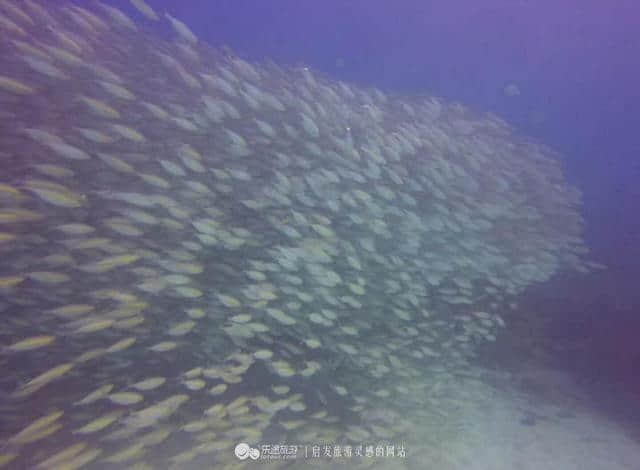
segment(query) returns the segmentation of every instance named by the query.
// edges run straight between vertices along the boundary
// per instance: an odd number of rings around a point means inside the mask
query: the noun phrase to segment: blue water
[[[424,400],[449,396],[448,386],[460,396],[452,401],[455,413],[464,418],[460,424],[454,419],[445,420],[458,439],[467,431],[478,436],[500,436],[491,430],[494,419],[504,436],[517,437],[513,442],[524,442],[535,458],[543,460],[553,454],[547,445],[559,443],[548,430],[573,436],[578,441],[572,450],[561,449],[568,458],[584,454],[585,440],[599,444],[600,452],[592,451],[593,461],[617,452],[611,442],[616,441],[618,434],[608,431],[611,418],[635,431],[630,443],[623,446],[630,449],[631,462],[637,461],[640,426],[640,343],[636,340],[640,327],[640,292],[636,285],[640,277],[640,224],[637,216],[639,168],[636,155],[638,145],[635,136],[639,124],[637,114],[640,96],[636,91],[640,76],[638,33],[635,26],[640,8],[625,0],[612,5],[543,1],[534,4],[522,1],[477,3],[456,1],[441,2],[339,1],[318,2],[266,0],[240,1],[147,1],[158,13],[166,11],[187,23],[200,39],[218,48],[229,46],[234,53],[252,63],[272,62],[293,68],[281,68],[292,72],[292,80],[302,80],[303,75],[297,67],[310,67],[316,76],[328,76],[332,84],[339,79],[354,84],[356,88],[376,87],[388,92],[389,97],[435,95],[478,111],[495,113],[511,124],[519,135],[528,136],[556,150],[568,181],[583,190],[586,240],[593,252],[589,259],[608,266],[608,270],[597,270],[588,274],[560,272],[549,281],[532,286],[518,299],[507,298],[502,312],[503,297],[495,296],[501,301],[489,306],[499,308],[507,323],[489,320],[488,324],[505,326],[498,338],[487,334],[490,344],[478,345],[479,355],[474,357],[474,367],[462,374],[452,368],[450,377],[460,381],[443,385],[437,377],[426,393],[427,384],[412,390],[417,399],[412,406],[425,421],[426,434],[439,427],[425,411],[442,410],[438,400],[425,404]],[[39,357],[46,362],[60,359],[55,354],[19,357],[18,338],[43,331],[49,332],[47,322],[58,321],[47,313],[57,301],[78,293],[77,286],[69,290],[55,288],[43,295],[45,306],[35,305],[42,292],[32,284],[48,272],[34,271],[28,273],[25,292],[35,297],[32,304],[29,297],[21,298],[17,289],[14,300],[1,308],[6,317],[3,340],[9,347],[0,349],[0,358],[8,371],[0,389],[2,411],[12,429],[0,433],[15,436],[27,421],[50,412],[50,403],[59,403],[75,394],[82,397],[95,382],[113,378],[118,390],[139,379],[136,374],[153,374],[183,377],[183,372],[160,369],[156,358],[144,363],[147,345],[140,339],[128,356],[123,354],[119,361],[110,358],[93,369],[79,369],[85,359],[72,362],[75,391],[67,384],[58,381],[46,390],[47,398],[42,400],[35,394],[33,410],[29,401],[11,402],[15,398],[29,398],[39,387],[28,388],[30,377],[38,384],[38,377],[45,365],[31,359]],[[348,366],[366,367],[368,363],[356,361],[358,350],[339,344],[345,355],[335,360],[310,353],[309,358],[326,363],[327,369],[303,384],[296,383],[297,378],[290,381],[293,386],[300,385],[301,395],[310,405],[309,413],[323,407],[342,416],[345,424],[356,417],[380,427],[399,421],[400,415],[383,409],[373,413],[343,406],[341,397],[350,392],[344,386],[334,387],[340,380],[353,379],[354,387],[351,392],[370,388],[355,374],[347,375]],[[15,106],[15,115],[4,111],[5,123],[8,115],[16,124],[7,135],[7,143],[1,148],[7,162],[17,161],[18,155],[32,156],[28,147],[15,153],[11,143],[38,133],[41,120],[28,115],[31,109],[64,115],[70,90],[84,96],[86,82],[78,81],[78,90],[69,82],[45,90],[52,92],[49,101],[40,93],[44,89],[35,87],[23,97],[24,90],[3,76],[7,103]],[[20,274],[33,258],[42,258],[38,246],[44,247],[44,240],[58,243],[57,238],[46,238],[51,228],[70,214],[98,225],[105,215],[121,211],[119,201],[109,189],[102,190],[101,182],[110,187],[118,178],[107,171],[96,173],[85,195],[93,203],[87,208],[78,202],[79,211],[69,212],[49,208],[48,218],[33,227],[41,229],[42,237],[25,237],[25,247],[35,250],[16,257],[8,251],[7,267]],[[208,361],[225,349],[223,333],[231,337],[239,331],[223,325],[227,313],[213,312],[195,328],[189,340],[191,347],[184,356],[172,356],[166,363],[167,369],[201,361]],[[190,291],[196,298],[205,296],[213,310],[234,302],[220,300],[219,286],[238,290],[239,269],[252,251],[248,250],[241,255],[232,254],[233,260],[228,264],[224,254],[209,252],[202,261],[212,266],[211,277],[202,279],[201,290]],[[110,331],[84,342],[71,336],[81,332],[82,328],[70,330],[56,324],[49,328],[58,336],[54,350],[67,356],[105,343],[105,348],[111,348],[114,340]],[[150,326],[135,331],[150,339],[174,323],[174,313],[194,304],[180,304],[174,298],[157,296],[150,306],[154,316]],[[139,97],[146,99],[147,94],[139,93],[141,76],[154,69],[143,62],[135,62],[139,56],[133,54],[122,54],[115,68],[116,74],[125,78]],[[299,331],[282,329],[273,331],[273,344],[267,335],[264,343],[286,351],[283,357],[303,360],[297,345]],[[398,329],[393,321],[386,325],[386,313],[375,302],[360,310],[368,315],[361,323],[371,322],[372,330],[388,331],[405,337],[405,329]],[[109,2],[125,10],[140,24],[169,39],[175,39],[175,31],[170,30],[167,21],[152,22],[144,18],[124,0]],[[494,456],[489,453],[490,467],[472,467],[465,464],[456,468],[511,469],[517,465],[497,466],[502,455],[505,460],[511,450],[516,458],[532,464],[533,460],[514,445],[505,444]],[[257,366],[250,372],[242,388],[234,388],[233,393],[249,393],[269,386],[266,366]],[[409,393],[410,378],[429,375],[429,359],[419,352],[413,373],[401,375],[398,393],[403,387]],[[546,246],[538,237],[528,238],[525,231],[510,232],[509,223],[497,229],[500,240],[503,234],[522,233],[522,239],[505,237],[508,243],[518,245],[527,241],[541,247]],[[51,202],[53,195],[48,194],[46,181],[31,179],[24,185],[29,191],[34,189],[40,203]],[[119,34],[121,30],[112,29],[101,38],[109,38],[95,49],[98,57],[109,49],[128,48],[110,33]],[[462,351],[469,339],[465,326],[432,319],[434,327],[462,327],[462,331],[447,329],[446,334],[456,334]],[[158,80],[157,92],[152,97],[170,105],[178,104],[164,98],[182,83]],[[165,454],[176,454],[189,444],[187,435],[181,435],[153,458],[166,460]],[[48,452],[62,448],[56,440],[48,439],[46,448],[33,453],[23,452],[24,461],[40,462]],[[182,116],[198,103],[201,96],[191,88],[185,96],[178,113]],[[380,351],[381,338],[367,334],[358,345],[361,351]],[[218,135],[226,136],[221,129],[207,129],[201,144],[216,151]],[[64,410],[64,421],[73,424],[67,429],[79,429],[80,422],[86,422],[84,414]],[[158,137],[161,128],[141,120],[140,127],[150,142]],[[185,407],[185,414],[175,419],[186,421],[202,415],[199,402]],[[431,441],[417,437],[415,442],[423,442],[426,450],[436,441],[441,444],[455,441],[443,434]],[[432,307],[457,320],[459,311],[440,306],[437,296]],[[145,154],[130,153],[125,154],[138,164],[146,177]],[[108,397],[112,405],[102,402],[90,411],[102,413],[123,398]],[[98,281],[121,285],[131,278],[99,276]],[[534,208],[545,212],[542,190],[536,192]],[[173,248],[172,243],[157,236],[162,255]],[[281,228],[288,224],[289,218],[274,212],[275,225]],[[0,445],[0,460],[6,448],[17,449],[24,443],[14,437],[9,447]],[[365,270],[368,275],[384,277],[390,273],[385,269]],[[81,271],[103,273],[91,265],[81,262],[78,266]],[[89,173],[83,164],[70,162],[83,178]],[[262,237],[272,226],[256,223],[256,232]],[[15,58],[13,51],[2,58],[9,70]],[[21,79],[26,76],[25,65],[16,66],[15,76]],[[118,39],[144,41],[147,36],[131,34]],[[367,109],[362,101],[352,100],[352,109]],[[520,187],[525,191],[539,180],[533,177]],[[455,252],[443,247],[444,259],[455,258]],[[314,134],[312,125],[306,122],[302,122],[308,137]],[[410,314],[395,312],[403,321],[413,321]],[[477,311],[471,313],[479,318],[490,319],[490,314]],[[435,377],[445,370],[437,365],[431,365]],[[375,391],[375,397],[389,397],[388,390]],[[470,282],[464,278],[453,280],[462,288]],[[489,445],[477,441],[472,448],[489,449]],[[40,150],[35,156],[36,163],[48,156]],[[125,368],[137,372],[129,377],[120,376]],[[406,329],[406,336],[421,334],[417,329]],[[247,184],[250,197],[262,198],[262,192],[253,193]],[[117,144],[109,148],[116,153],[125,149]],[[300,309],[300,304],[290,302],[285,308]],[[8,183],[21,185],[21,178],[13,177]],[[351,110],[336,108],[341,118]],[[485,397],[493,406],[482,405],[479,397]],[[193,75],[199,74],[193,60],[184,66],[194,66]],[[175,380],[169,385],[183,387],[186,383]],[[167,149],[160,151],[170,153],[173,142],[168,139]],[[114,184],[114,190],[130,188],[125,178],[124,188]],[[253,176],[247,173],[236,179],[245,181]],[[350,287],[355,294],[362,288],[365,284]],[[54,138],[41,129],[50,145]],[[497,437],[490,444],[506,441],[506,437]],[[291,376],[287,371],[275,372],[284,378]],[[33,417],[21,416],[22,410],[29,410]],[[396,294],[395,287],[384,294],[390,297]],[[514,158],[525,168],[527,162],[522,158]],[[538,447],[528,446],[533,439],[539,440]],[[433,314],[425,310],[420,313],[427,319]],[[100,207],[95,196],[103,198],[104,207]],[[421,291],[421,285],[402,286]],[[291,119],[274,114],[272,120]],[[198,384],[190,384],[189,390],[198,391]],[[494,187],[481,186],[491,195]],[[387,351],[394,351],[398,346],[393,342]],[[239,324],[238,315],[227,319]],[[443,238],[438,244],[448,245],[449,239]],[[201,460],[192,466],[182,468],[200,468]],[[605,437],[590,432],[597,428]],[[504,400],[497,398],[501,386]],[[623,468],[635,470],[635,466],[626,464]],[[94,289],[89,276],[86,286]],[[67,114],[71,122],[79,116]],[[456,456],[456,452],[445,451],[445,455]],[[427,277],[423,282],[438,284]],[[185,142],[202,137],[189,136]],[[64,133],[66,128],[62,127],[54,132]],[[500,171],[487,166],[484,171]],[[129,65],[130,58],[132,76],[128,77]],[[557,470],[568,470],[568,465],[561,466]],[[443,199],[455,193],[442,193]],[[350,140],[352,131],[344,129]],[[76,143],[81,137],[75,136],[71,142]],[[454,468],[445,465],[435,465],[439,468]],[[523,173],[533,175],[533,168]],[[385,121],[384,133],[390,129]],[[149,233],[151,243],[156,234]],[[329,316],[340,317],[329,310]],[[548,220],[550,228],[556,220]],[[552,468],[536,464],[536,468]],[[328,333],[326,340],[331,341],[332,335]],[[433,261],[427,255],[425,263]],[[526,264],[517,267],[528,270]],[[419,301],[411,305],[418,309]],[[355,240],[361,235],[354,231]],[[38,42],[33,34],[29,39]],[[245,170],[233,169],[238,174]],[[397,366],[389,357],[390,365]],[[301,412],[291,407],[290,412]],[[266,357],[262,350],[260,360]],[[99,155],[101,160],[109,154]],[[534,228],[544,230],[544,225]],[[213,75],[222,69],[214,69]]]
[[[228,46],[238,55],[252,61],[273,61],[279,64],[307,66],[335,79],[405,94],[433,94],[479,110],[496,113],[513,125],[521,134],[531,136],[558,151],[569,183],[577,185],[584,193],[585,236],[594,260],[606,264],[609,269],[586,276],[556,279],[533,290],[525,301],[526,307],[549,318],[541,343],[562,367],[569,367],[595,385],[610,384],[640,394],[640,345],[638,341],[640,301],[640,215],[640,143],[637,136],[640,125],[640,27],[640,4],[631,0],[608,2],[573,0],[506,1],[420,0],[393,2],[387,0],[317,1],[283,0],[193,0],[187,1],[147,0],[157,12],[166,11],[185,22],[202,39],[216,46]],[[109,2],[143,21],[126,0]],[[634,403],[620,402],[620,411],[627,412]]]
[[[640,276],[640,145],[637,136],[640,125],[640,30],[637,26],[640,4],[631,0],[604,2],[569,0],[513,1],[425,0],[393,2],[382,0],[323,1],[192,0],[187,2],[148,0],[157,11],[167,11],[186,22],[200,38],[218,46],[227,45],[239,55],[255,61],[272,60],[280,64],[309,66],[336,79],[408,94],[429,93],[459,102],[476,109],[500,114],[523,134],[535,137],[561,153],[567,179],[584,192],[585,235],[594,259],[607,265],[609,270],[580,279],[560,280],[542,287],[532,303],[557,319],[549,328],[557,341],[581,342],[581,353],[564,352],[563,361],[590,375],[596,382],[603,377],[640,391],[637,373],[640,363],[640,347],[633,331],[639,331],[640,296],[636,285]],[[112,2],[135,15],[127,1]],[[520,92],[516,96],[505,92],[510,84]]]
[[[588,238],[597,258],[625,275],[640,274],[640,219],[635,215],[640,197],[637,129],[640,125],[640,55],[640,33],[637,27],[640,6],[631,0],[608,2],[555,0],[529,1],[418,0],[395,2],[375,0],[309,2],[293,0],[264,1],[244,0],[191,1],[148,0],[157,11],[167,11],[186,22],[199,37],[215,45],[228,45],[239,55],[254,60],[272,60],[280,64],[305,65],[341,80],[406,93],[431,93],[482,110],[498,113],[526,134],[535,137],[563,153],[567,178],[583,189]],[[109,2],[135,15],[127,0]],[[508,97],[505,86],[515,83],[521,94]]]

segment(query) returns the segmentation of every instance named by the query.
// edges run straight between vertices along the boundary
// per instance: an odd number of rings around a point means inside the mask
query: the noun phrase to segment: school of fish
[[[99,1],[77,3],[0,0],[0,313],[0,467],[62,469],[89,468],[243,468],[251,464],[232,455],[236,443],[396,443],[404,440],[413,415],[441,417],[447,405],[446,384],[460,374],[472,374],[476,346],[496,339],[522,291],[566,269],[587,272],[599,266],[586,258],[580,192],[564,181],[557,154],[543,145],[516,133],[501,119],[429,96],[397,96],[338,82],[307,69],[249,62],[203,43],[180,19],[155,11],[142,0],[131,0],[135,17]],[[375,460],[352,460],[350,468],[370,467]],[[172,38],[158,33],[159,27],[171,28]]]

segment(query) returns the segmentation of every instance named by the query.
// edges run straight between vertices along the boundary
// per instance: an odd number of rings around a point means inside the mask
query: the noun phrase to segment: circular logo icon
[[[256,460],[259,458],[260,454],[259,450],[256,448],[251,448],[249,451],[249,456],[252,460]]]
[[[247,459],[250,455],[250,451],[252,450],[248,444],[244,443],[240,443],[235,446],[235,454],[238,459],[243,460]]]

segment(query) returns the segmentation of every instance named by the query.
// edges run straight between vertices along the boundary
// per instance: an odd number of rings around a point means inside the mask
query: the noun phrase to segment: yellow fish
[[[88,423],[80,428],[73,431],[74,434],[88,434],[96,432],[104,429],[117,420],[123,414],[123,410],[117,410],[105,414],[99,417]]]
[[[20,276],[2,276],[4,277],[0,277],[0,288],[3,288],[12,287],[24,281],[26,277]]]
[[[36,420],[27,426],[18,433],[9,439],[8,443],[15,444],[22,444],[30,442],[44,436],[40,435],[42,431],[47,429],[64,414],[62,411],[54,411]]]
[[[35,92],[34,88],[28,85],[5,75],[0,75],[0,89],[6,90],[19,95],[24,95]]]
[[[111,394],[108,397],[113,403],[123,405],[128,405],[138,403],[144,399],[143,395],[135,392],[121,392],[117,393]]]
[[[17,342],[7,347],[7,350],[14,352],[18,352],[31,350],[39,348],[51,344],[55,340],[55,336],[34,336]]]
[[[98,115],[102,117],[110,118],[114,119],[120,117],[120,113],[115,109],[102,101],[84,96],[81,96],[79,99],[93,112]]]

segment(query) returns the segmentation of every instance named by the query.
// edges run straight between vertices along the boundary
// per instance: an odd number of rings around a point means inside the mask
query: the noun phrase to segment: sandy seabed
[[[407,460],[403,462],[396,460],[382,463],[382,468],[403,468],[432,470],[640,470],[640,442],[632,436],[628,429],[598,410],[597,404],[584,399],[584,395],[568,386],[569,380],[557,384],[553,382],[527,392],[505,381],[504,386],[489,385],[481,380],[463,380],[458,389],[451,388],[449,392],[450,402],[456,405],[442,408],[445,418],[434,426],[431,420],[424,420],[413,428],[414,438],[407,446]]]

